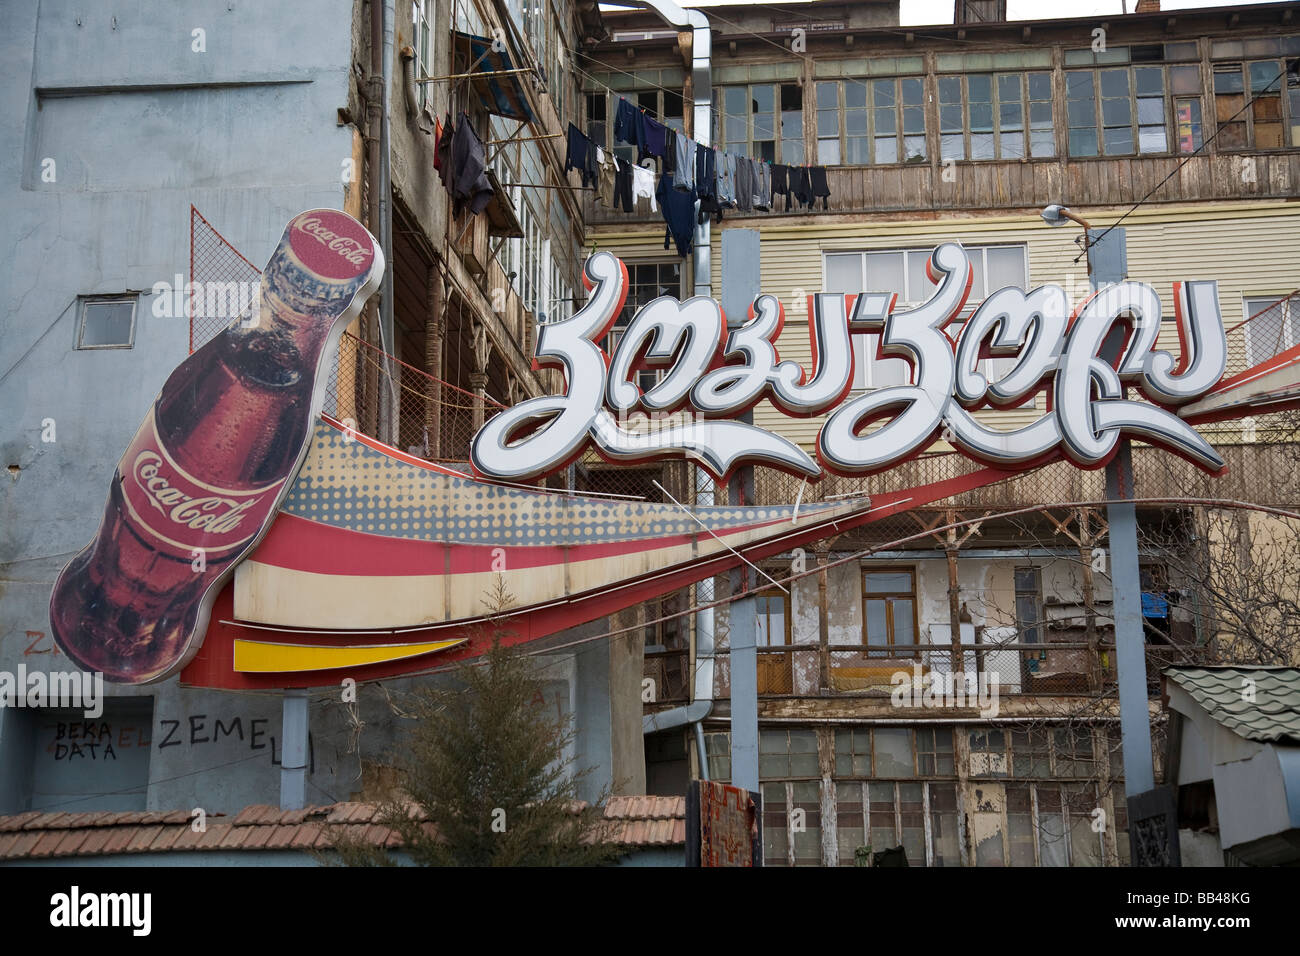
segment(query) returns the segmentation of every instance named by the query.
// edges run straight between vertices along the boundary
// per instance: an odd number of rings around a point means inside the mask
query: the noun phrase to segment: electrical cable
[[[862,560],[882,551],[889,551],[916,540],[930,538],[933,534],[995,519],[1008,518],[1052,509],[1096,508],[1113,504],[1205,506],[1261,512],[1300,523],[1300,513],[1233,499],[1155,497],[1151,498],[1106,499],[1034,505],[952,522],[854,552],[812,569],[775,579],[779,583],[786,585],[829,569]],[[565,643],[529,651],[529,655],[545,654],[623,635],[639,629],[693,615],[699,611],[733,603],[739,597],[757,593],[751,590],[743,595],[732,595],[709,602],[694,604],[683,610]],[[433,674],[451,671],[460,666],[459,662],[431,669],[422,673]]]
[[[1098,244],[1108,233],[1119,225],[1146,202],[1166,183],[1221,134],[1225,131],[1234,120],[1252,106],[1260,96],[1265,93],[1289,71],[1284,65],[1283,70],[1262,90],[1245,102],[1239,110],[1226,120],[1217,121],[1217,128],[1214,134],[1202,142],[1201,146],[1192,152],[1141,199],[1139,200],[1117,220],[1105,229],[1094,239],[1088,241],[1089,246]],[[1075,260],[1076,264],[1086,252],[1086,248]]]

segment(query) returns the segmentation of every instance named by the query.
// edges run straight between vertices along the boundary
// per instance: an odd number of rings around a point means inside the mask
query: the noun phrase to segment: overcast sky
[[[1008,0],[1008,15],[1010,19],[1041,19],[1098,15],[1115,15],[1124,11],[1131,12],[1135,9],[1137,0]],[[952,23],[954,5],[953,0],[901,0],[901,25],[920,25]],[[1221,6],[1235,6],[1260,0],[1163,0],[1162,9],[1169,10]],[[739,3],[751,4],[753,0],[687,0],[681,4],[687,7],[702,7],[728,5]],[[799,0],[785,0],[772,6],[783,7],[795,7],[800,5]]]

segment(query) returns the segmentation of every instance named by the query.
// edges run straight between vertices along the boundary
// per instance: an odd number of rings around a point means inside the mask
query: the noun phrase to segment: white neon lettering
[[[782,361],[775,345],[786,322],[782,305],[774,295],[758,295],[744,324],[725,335],[721,309],[711,298],[658,298],[636,311],[609,359],[598,345],[624,307],[627,270],[611,253],[594,254],[583,269],[590,299],[571,319],[538,328],[536,363],[564,370],[565,393],[528,400],[493,417],[474,439],[472,465],[484,477],[527,481],[558,471],[591,447],[610,460],[629,462],[688,456],[721,478],[741,463],[763,464],[816,480],[827,470],[848,476],[876,473],[926,449],[940,433],[969,457],[1004,467],[1026,467],[1062,451],[1078,464],[1092,467],[1105,461],[1125,433],[1160,444],[1213,472],[1224,464],[1205,439],[1168,409],[1200,398],[1220,381],[1226,365],[1226,347],[1215,282],[1193,281],[1174,284],[1181,355],[1156,349],[1161,320],[1161,300],[1150,286],[1130,280],[1106,287],[1082,302],[1071,321],[1068,296],[1059,286],[992,292],[955,334],[947,329],[965,308],[974,273],[961,245],[947,242],[934,250],[926,270],[938,289],[919,307],[897,312],[892,292],[818,293],[811,297],[809,323],[812,375],[795,361]],[[913,368],[912,382],[850,396],[854,362],[853,335],[879,336],[878,357],[906,359]],[[789,416],[829,415],[816,437],[817,462],[795,443],[738,418],[764,398]],[[1052,407],[1026,426],[1001,431],[974,414],[980,407],[1015,408],[1047,388]],[[1013,359],[1010,370],[992,382],[978,366],[987,358]],[[667,370],[643,395],[635,373],[644,367]],[[628,413],[648,415],[637,427],[628,427]],[[1150,401],[1128,398],[1134,387]]]

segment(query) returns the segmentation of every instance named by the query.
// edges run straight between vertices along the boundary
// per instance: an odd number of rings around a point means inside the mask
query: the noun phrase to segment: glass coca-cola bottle
[[[325,350],[378,284],[384,261],[374,237],[347,214],[324,209],[305,212],[290,222],[264,272],[251,309],[173,370],[121,461],[111,483],[106,511],[96,538],[59,574],[50,603],[54,641],[77,665],[123,684],[163,679],[184,665],[201,643],[209,603],[225,579],[269,523],[305,451],[323,387]]]

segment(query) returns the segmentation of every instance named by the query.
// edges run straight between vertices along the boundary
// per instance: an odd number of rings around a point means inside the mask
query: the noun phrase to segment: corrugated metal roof
[[[1241,737],[1259,742],[1300,744],[1300,672],[1299,668],[1233,665],[1209,667],[1174,667],[1164,670],[1165,677],[1183,689],[1217,722]]]
[[[325,849],[332,845],[332,833],[344,832],[378,846],[399,847],[398,835],[374,822],[380,809],[376,804],[348,802],[290,811],[263,805],[248,806],[235,815],[208,814],[206,832],[193,831],[191,814],[185,811],[45,813],[33,811],[0,818],[0,861],[27,858],[54,859],[144,853],[228,850]],[[606,841],[630,847],[679,846],[685,843],[685,801],[683,797],[641,796],[610,797],[604,809]]]

